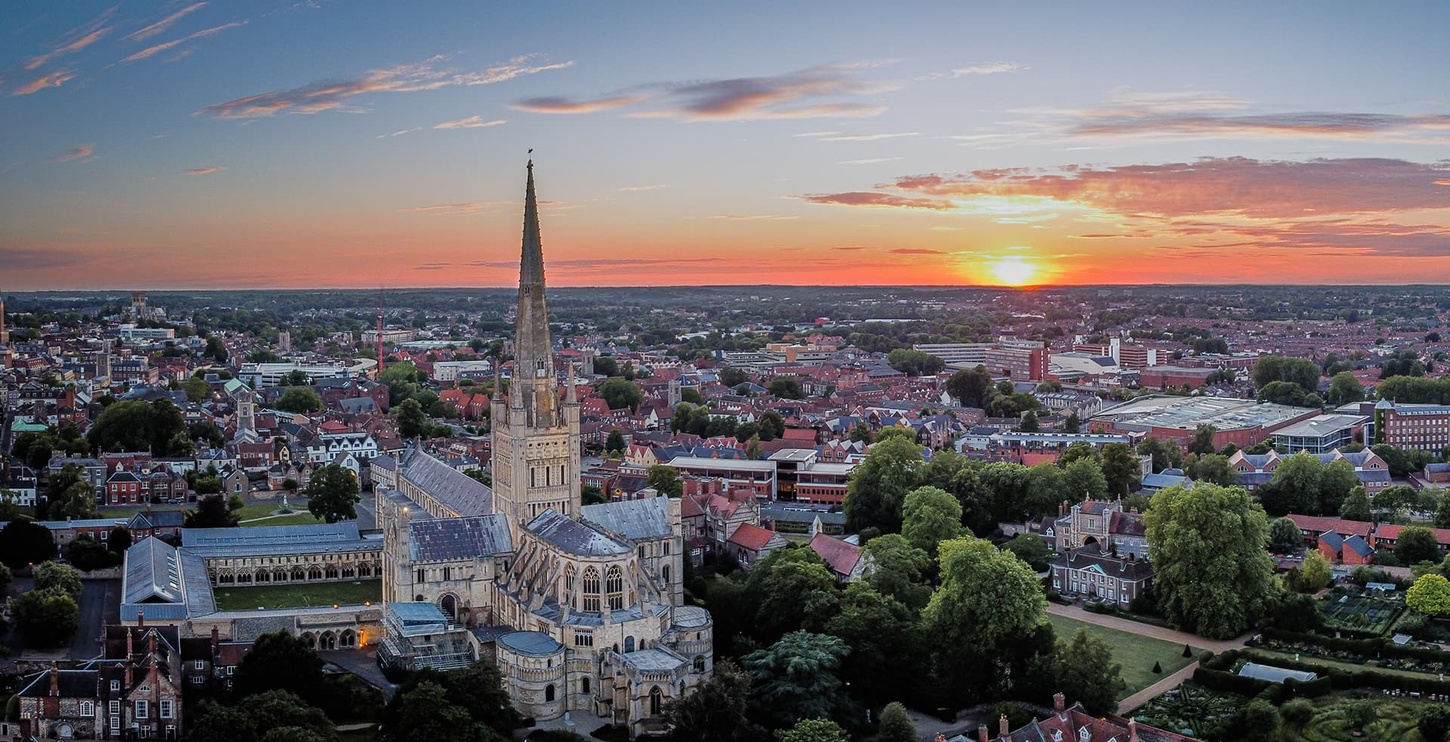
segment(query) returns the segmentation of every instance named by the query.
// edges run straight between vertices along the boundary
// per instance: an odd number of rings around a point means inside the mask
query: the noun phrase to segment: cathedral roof
[[[525,529],[562,550],[572,554],[583,556],[614,556],[629,554],[631,549],[606,535],[587,526],[549,509],[526,525]]]
[[[410,521],[410,560],[417,562],[442,561],[462,559],[511,552],[513,548],[505,516],[499,515],[482,516]]]
[[[583,506],[580,511],[582,519],[615,536],[631,539],[652,539],[668,537],[672,534],[668,512],[668,501],[663,496],[636,500],[625,500]]]
[[[448,466],[419,448],[415,448],[406,455],[402,476],[445,506],[462,516],[478,516],[493,514],[493,494],[491,488]]]

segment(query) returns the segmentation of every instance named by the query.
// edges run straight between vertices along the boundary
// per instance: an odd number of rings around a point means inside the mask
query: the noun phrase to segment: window
[[[601,582],[599,573],[593,566],[586,568],[583,574],[583,610],[589,612],[600,612],[600,590]]]
[[[619,567],[615,565],[610,567],[607,573],[606,584],[610,610],[622,610],[624,606],[623,585],[623,574]]]
[[[135,709],[134,716],[138,719],[147,719],[149,712],[148,701],[144,699],[135,700]]]
[[[120,680],[112,680],[110,683],[110,691],[120,691]]]
[[[161,719],[168,719],[172,718],[173,707],[173,703],[172,699],[159,699],[159,715]]]
[[[203,660],[194,660],[194,670],[205,670],[205,664]]]
[[[664,541],[662,544],[662,553],[667,556],[670,555],[671,551],[670,541]]]
[[[655,686],[651,690],[649,694],[649,712],[651,716],[660,716],[662,709],[663,694],[659,687]]]
[[[451,567],[446,566],[442,568],[442,579],[445,581],[451,580]]]
[[[581,680],[581,685],[580,692],[587,695],[590,691],[590,679],[587,677],[583,677]]]
[[[694,672],[699,673],[703,673],[706,668],[706,663],[704,655],[694,657],[693,666]]]
[[[94,703],[90,701],[81,701],[79,711],[81,717],[89,717],[95,715]]]
[[[108,705],[108,712],[114,715],[120,713],[120,700],[111,700]]]
[[[426,582],[426,570],[423,568],[418,568],[416,571],[416,582]]]
[[[665,582],[669,584],[670,578],[670,566],[665,564],[662,568],[662,577]]]
[[[119,734],[121,720],[119,716],[111,716],[109,725],[113,736]]]
[[[553,702],[555,699],[556,693],[554,685],[550,684],[551,685],[546,686],[545,693],[545,698],[546,702]]]
[[[204,685],[205,680],[205,676],[193,676],[191,679],[191,684],[198,686]]]

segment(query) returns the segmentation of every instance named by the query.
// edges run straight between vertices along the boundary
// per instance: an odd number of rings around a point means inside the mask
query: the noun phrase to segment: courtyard
[[[374,579],[359,581],[235,587],[219,585],[213,589],[218,609],[224,611],[232,611],[330,606],[335,605],[361,605],[368,602],[376,603],[381,600],[381,580]]]

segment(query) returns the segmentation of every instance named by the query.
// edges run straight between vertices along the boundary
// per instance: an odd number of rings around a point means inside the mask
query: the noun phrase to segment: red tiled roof
[[[1376,539],[1397,540],[1400,533],[1406,526],[1387,523],[1382,523],[1375,529],[1374,534]],[[1443,546],[1450,545],[1450,529],[1444,529],[1432,528],[1431,530],[1438,545]]]
[[[764,548],[776,534],[772,531],[750,524],[741,524],[729,538],[728,542],[753,551],[758,551]]]
[[[809,542],[809,547],[816,553],[839,575],[850,575],[860,558],[859,547],[822,533],[816,533]]]
[[[1303,531],[1307,531],[1316,534],[1331,531],[1342,534],[1357,534],[1363,536],[1367,536],[1373,527],[1371,523],[1330,517],[1293,514],[1285,516]]]

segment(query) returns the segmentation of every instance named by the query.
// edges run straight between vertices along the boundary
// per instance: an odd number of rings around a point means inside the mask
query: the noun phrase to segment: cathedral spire
[[[532,160],[528,166],[516,328],[515,381],[541,380],[551,388],[554,384],[551,341],[548,326],[548,315],[546,306],[543,262],[537,202]],[[520,388],[521,392],[532,391]]]

